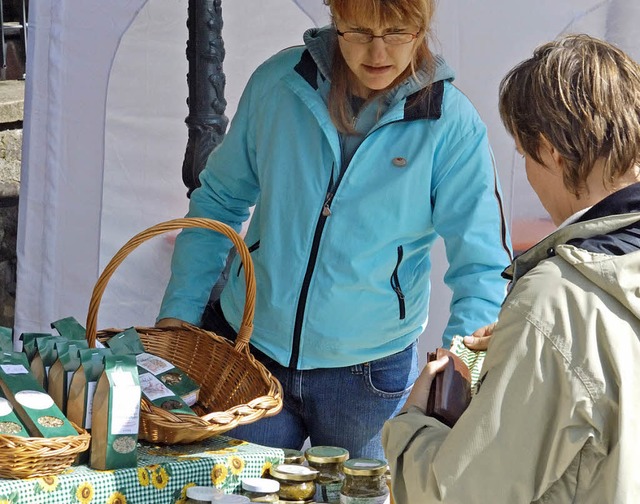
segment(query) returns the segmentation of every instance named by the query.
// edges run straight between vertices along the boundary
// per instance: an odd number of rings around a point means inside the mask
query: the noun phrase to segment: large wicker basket
[[[134,236],[115,254],[100,276],[94,288],[88,310],[86,336],[90,347],[95,346],[96,339],[103,340],[120,331],[120,329],[110,329],[97,332],[97,313],[101,298],[110,277],[131,251],[149,238],[170,231],[185,228],[205,228],[225,234],[233,242],[243,263],[246,282],[246,301],[242,320],[235,345],[223,337],[189,324],[169,328],[135,327],[146,350],[171,362],[200,384],[199,400],[193,408],[197,415],[176,414],[158,407],[142,399],[139,439],[157,443],[172,444],[196,442],[225,432],[239,425],[251,423],[262,418],[277,414],[282,408],[282,387],[276,378],[249,352],[249,341],[252,333],[255,302],[255,281],[252,260],[244,241],[231,227],[213,220],[202,218],[183,218],[160,223]]]
[[[69,436],[48,438],[38,437],[24,437],[9,435],[0,435],[0,478],[11,479],[17,479],[48,476],[59,474],[72,465],[79,453],[87,451],[90,441],[90,436],[87,431],[73,424],[74,428],[78,431],[78,436]]]

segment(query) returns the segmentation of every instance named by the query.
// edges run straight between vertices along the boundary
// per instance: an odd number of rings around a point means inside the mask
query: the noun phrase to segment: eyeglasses
[[[416,39],[420,32],[414,33],[389,33],[382,35],[374,35],[370,33],[355,31],[348,31],[342,32],[336,29],[336,33],[346,41],[352,43],[363,44],[367,44],[373,41],[374,38],[381,38],[385,44],[396,45],[406,44]]]

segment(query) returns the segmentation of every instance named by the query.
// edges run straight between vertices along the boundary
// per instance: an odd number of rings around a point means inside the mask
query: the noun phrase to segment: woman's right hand
[[[163,318],[156,322],[155,327],[158,328],[179,327],[186,323],[185,321],[175,318]]]

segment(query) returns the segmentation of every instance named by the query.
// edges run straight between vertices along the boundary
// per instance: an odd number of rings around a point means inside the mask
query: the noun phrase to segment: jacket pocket
[[[406,317],[405,310],[405,297],[400,284],[398,276],[398,272],[403,256],[403,247],[398,245],[397,252],[397,262],[393,272],[390,279],[390,283],[393,290],[396,294],[398,300],[399,308],[399,319],[402,320]]]
[[[248,248],[249,253],[251,253],[258,249],[260,245],[260,240],[259,240],[250,246]],[[240,276],[243,266],[242,261],[240,261],[240,264],[237,271],[237,276]]]

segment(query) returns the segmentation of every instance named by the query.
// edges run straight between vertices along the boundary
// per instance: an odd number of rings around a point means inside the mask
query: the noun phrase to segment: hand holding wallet
[[[471,374],[466,364],[455,354],[443,348],[439,348],[434,352],[430,352],[427,357],[428,362],[439,359],[444,356],[448,356],[449,360],[444,370],[435,376],[430,389],[426,413],[427,416],[433,416],[451,428],[466,409],[471,399]]]

